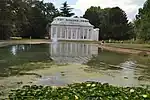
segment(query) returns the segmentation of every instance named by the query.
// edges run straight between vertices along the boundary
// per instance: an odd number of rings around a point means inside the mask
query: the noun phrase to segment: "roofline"
[[[92,25],[88,26],[84,25],[67,25],[63,24],[65,25],[61,24],[51,24],[52,27],[52,25],[61,26],[75,26],[86,27],[84,26],[89,27],[95,27]]]
[[[61,18],[66,19],[80,19],[84,20],[89,21],[88,19],[84,18],[80,18],[68,17],[63,17],[59,16],[54,18],[55,19]]]

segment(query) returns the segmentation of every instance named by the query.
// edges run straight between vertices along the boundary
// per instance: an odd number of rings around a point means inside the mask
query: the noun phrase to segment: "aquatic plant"
[[[150,90],[140,87],[118,87],[110,85],[107,83],[103,84],[96,82],[86,82],[82,83],[77,83],[71,84],[65,87],[61,87],[43,86],[38,86],[34,85],[30,86],[26,85],[21,88],[21,89],[14,90],[13,89],[9,95],[9,100],[150,100]]]
[[[5,74],[4,72],[0,72],[0,77],[6,77],[20,75],[25,75],[26,74],[27,76],[28,74],[29,76],[29,73],[27,73],[25,72],[37,69],[41,69],[53,67],[51,66],[55,64],[55,63],[51,61],[47,62],[49,61],[45,61],[41,62],[32,62],[19,65],[13,66],[11,66],[7,68],[5,68]],[[31,75],[33,75],[40,76],[38,74],[34,73],[30,73],[30,76]]]

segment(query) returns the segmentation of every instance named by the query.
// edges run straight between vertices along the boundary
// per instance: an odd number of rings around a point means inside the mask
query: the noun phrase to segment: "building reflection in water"
[[[31,45],[12,45],[10,49],[11,54],[15,55],[13,56],[17,55],[18,52],[29,51],[27,50],[31,49]]]
[[[98,55],[98,45],[94,44],[83,43],[77,42],[60,42],[56,44],[52,44],[48,45],[50,46],[50,54],[52,59],[58,63],[86,63],[92,56],[93,55]]]

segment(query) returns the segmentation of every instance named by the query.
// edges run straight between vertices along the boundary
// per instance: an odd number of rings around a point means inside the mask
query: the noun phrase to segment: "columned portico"
[[[60,40],[89,40],[94,41],[92,40],[96,41],[94,40],[98,41],[99,33],[99,29],[93,29],[93,25],[91,25],[87,19],[82,18],[78,18],[62,17],[56,17],[52,23],[51,24],[51,31],[50,33],[51,39],[56,38],[54,37],[56,34],[57,39]]]

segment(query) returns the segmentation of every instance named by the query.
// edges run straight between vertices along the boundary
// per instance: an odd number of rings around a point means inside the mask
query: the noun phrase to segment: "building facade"
[[[63,17],[56,17],[51,24],[50,32],[49,32],[51,39],[57,38],[57,40],[85,40],[98,41],[99,35],[99,29],[94,29],[94,26],[89,23],[89,20],[83,18],[79,18]]]

